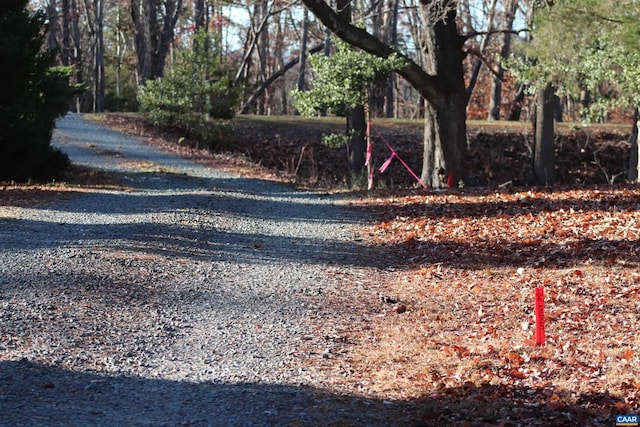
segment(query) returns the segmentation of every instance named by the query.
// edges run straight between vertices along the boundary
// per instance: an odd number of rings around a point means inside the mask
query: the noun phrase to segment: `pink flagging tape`
[[[389,166],[393,160],[397,155],[394,151],[391,156],[383,163],[379,169],[380,174],[384,173]]]
[[[413,177],[424,189],[428,189],[428,187],[418,176],[410,167],[397,153],[387,141],[376,130],[376,135],[383,141],[392,154],[383,164],[379,169],[380,173],[384,173],[391,163],[395,157],[397,158],[405,168]],[[374,128],[369,124],[367,129]],[[369,147],[366,149],[369,150]]]
[[[372,152],[373,146],[370,133],[371,122],[367,122],[366,137],[367,143],[366,154],[365,165],[368,169],[368,190],[371,190],[373,187],[374,174],[374,170],[372,162]]]
[[[366,134],[367,144],[366,153],[366,157],[364,165],[367,166],[372,166],[370,165],[372,154],[372,146],[370,134],[370,130],[371,122],[367,122]]]

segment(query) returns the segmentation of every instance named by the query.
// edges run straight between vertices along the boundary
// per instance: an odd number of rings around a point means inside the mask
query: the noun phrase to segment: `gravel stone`
[[[354,283],[344,278],[386,266],[383,254],[356,239],[363,219],[342,204],[338,197],[297,191],[274,183],[229,175],[159,151],[72,113],[58,122],[53,144],[68,153],[74,163],[121,175],[125,188],[86,190],[37,208],[0,205],[0,426],[180,425],[207,426],[316,425],[405,425],[415,419],[409,404],[394,403],[331,391],[324,376],[314,366],[314,360],[330,359],[339,351],[340,339],[327,339],[350,327],[353,317],[338,311],[328,301]]]

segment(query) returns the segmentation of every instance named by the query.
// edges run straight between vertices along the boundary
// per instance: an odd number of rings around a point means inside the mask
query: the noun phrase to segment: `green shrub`
[[[51,146],[50,142],[56,119],[66,112],[74,90],[69,86],[70,67],[53,67],[53,53],[41,51],[45,35],[45,18],[42,12],[31,14],[26,10],[27,0],[14,0],[0,10],[0,81],[2,85],[0,92],[0,180],[24,181],[30,179],[48,179],[55,178],[59,172],[69,165],[68,157]]]
[[[232,79],[229,75],[230,70],[221,65],[219,59],[206,48],[213,43],[207,42],[206,34],[195,34],[192,48],[179,53],[175,61],[167,70],[164,77],[149,81],[139,89],[138,98],[143,112],[159,125],[183,128],[189,136],[206,141],[208,132],[208,122],[209,118],[229,119],[233,117],[238,100],[237,92],[232,83]]]

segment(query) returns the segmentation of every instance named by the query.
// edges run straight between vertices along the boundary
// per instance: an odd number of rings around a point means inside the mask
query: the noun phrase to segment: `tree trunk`
[[[640,134],[639,129],[640,124],[638,120],[639,112],[638,107],[634,108],[633,122],[633,126],[632,133],[630,139],[631,146],[629,167],[628,176],[628,180],[631,182],[640,182],[640,156],[639,143],[638,139]]]
[[[205,0],[194,0],[194,18],[195,32],[198,32],[200,30],[204,30],[206,33],[207,30],[205,26]]]
[[[58,44],[57,37],[59,30],[58,10],[56,0],[49,0],[46,7],[47,17],[49,24],[47,39],[48,49],[50,50],[54,50],[58,49]],[[62,63],[62,57],[61,60]]]
[[[504,69],[499,61],[497,67],[497,76],[493,76],[490,91],[490,100],[488,116],[488,120],[500,120],[500,114],[502,99],[502,80],[504,73]],[[503,30],[512,31],[518,4],[518,0],[509,0],[505,5],[505,9],[502,24]],[[507,59],[511,52],[511,34],[505,31],[502,35],[500,54],[501,59]]]
[[[79,25],[79,13],[76,0],[70,0],[71,25],[73,45],[73,65],[75,66],[76,74],[75,79],[76,83],[80,84],[84,82],[83,69],[83,55],[81,41],[81,35]],[[80,96],[75,95],[76,112],[81,113],[81,107]]]
[[[159,15],[157,2],[145,0],[131,0],[131,12],[135,33],[135,44],[138,61],[138,78],[141,85],[148,80],[163,76],[166,59],[170,45],[173,40],[175,26],[182,8],[182,0],[165,0],[161,3],[164,7],[164,12]],[[162,22],[157,22],[160,15]]]
[[[265,25],[263,29],[257,37],[258,42],[257,47],[259,70],[259,81],[264,82],[268,77],[268,68],[269,44],[270,37],[269,26]],[[267,87],[258,102],[258,114],[263,115],[267,114],[269,110],[270,95],[268,86]],[[269,3],[266,1],[256,2],[256,8],[259,9],[258,15],[264,18],[266,23],[266,21],[270,15]]]
[[[70,7],[69,0],[62,0],[62,40],[61,57],[63,66],[68,66],[71,61],[71,41],[70,43],[71,24]]]
[[[427,185],[433,187],[443,187],[447,185],[449,175],[452,174],[453,181],[456,185],[460,181],[465,179],[466,129],[465,119],[466,115],[466,97],[463,89],[462,93],[455,97],[451,97],[446,104],[437,108],[427,101],[425,105],[424,147],[421,180]],[[458,141],[458,143],[451,143],[451,141]]]
[[[142,0],[131,0],[132,19],[134,24],[135,34],[135,43],[137,58],[138,77],[139,85],[143,85],[148,80],[155,78],[152,65],[153,61],[152,56],[157,47],[154,42],[153,36],[151,33],[151,29],[157,26],[157,19],[156,3]]]
[[[395,110],[395,80],[396,82],[395,73],[391,72],[386,81],[386,90],[384,112],[385,117],[390,118],[397,117],[397,113]],[[388,4],[389,10],[386,15],[390,17],[388,26],[389,32],[389,44],[393,46],[397,45],[398,39],[398,29],[397,31],[398,24],[399,0],[390,0]]]
[[[299,58],[299,70],[297,86],[297,91],[302,91],[306,89],[306,68],[307,54],[308,32],[308,19],[308,10],[306,7],[304,10],[302,26],[301,48]]]
[[[553,86],[547,85],[543,90],[539,90],[536,95],[535,143],[534,150],[534,176],[536,185],[545,186],[553,185],[555,181],[554,166],[554,111],[552,98],[554,94]]]
[[[431,26],[424,29],[425,37],[423,46],[426,62],[426,70],[432,74],[438,76],[440,82],[438,86],[440,98],[439,103],[426,98],[423,164],[421,178],[426,185],[434,187],[442,187],[446,185],[451,174],[454,184],[466,178],[465,154],[466,150],[466,110],[467,98],[464,82],[462,39],[457,32],[455,17],[455,9],[451,9],[444,20],[439,20]],[[422,10],[423,15],[428,11]]]
[[[524,101],[525,95],[525,85],[520,85],[517,90],[515,94],[514,98],[511,103],[509,113],[507,119],[509,121],[519,121],[521,117],[522,110],[522,106]]]
[[[94,5],[95,9],[96,43],[95,68],[95,82],[96,92],[94,108],[95,112],[104,112],[105,94],[105,86],[104,41],[104,0],[97,0]]]
[[[92,40],[91,44],[92,60],[92,112],[104,112],[105,84],[104,46],[104,0],[85,0],[85,6],[87,13],[87,23],[89,27]]]
[[[153,72],[155,77],[162,77],[164,74],[165,65],[170,46],[174,39],[174,32],[182,7],[183,0],[165,0],[164,2],[165,12],[162,17],[163,22],[161,31],[158,36],[157,45],[158,46],[155,56],[155,66]]]
[[[365,137],[366,135],[366,118],[364,106],[360,105],[349,111],[347,125],[350,136],[348,148],[349,164],[352,177],[359,177],[363,170],[365,161],[366,143]]]
[[[348,153],[350,170],[353,178],[357,177],[361,174],[364,167],[366,144],[365,140],[366,124],[365,109],[363,105],[359,105],[350,109],[347,114],[347,135],[349,136]],[[352,12],[350,0],[337,0],[338,14],[338,18],[345,24],[350,24],[352,19]]]

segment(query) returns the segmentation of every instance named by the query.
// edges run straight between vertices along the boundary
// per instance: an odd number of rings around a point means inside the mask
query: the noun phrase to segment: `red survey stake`
[[[544,288],[538,286],[535,290],[535,306],[536,336],[536,345],[544,345],[545,339],[544,311]]]

